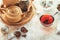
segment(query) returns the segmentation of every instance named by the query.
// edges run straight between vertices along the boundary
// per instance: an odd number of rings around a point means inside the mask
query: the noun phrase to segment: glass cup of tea
[[[42,24],[43,25],[46,27],[47,27],[51,25],[52,25],[52,24],[54,21],[54,17],[52,15],[46,14],[44,15],[43,15],[40,17],[40,21]]]

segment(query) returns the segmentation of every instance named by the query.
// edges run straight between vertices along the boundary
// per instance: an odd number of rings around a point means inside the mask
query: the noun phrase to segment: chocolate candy
[[[58,11],[60,11],[60,5],[59,3],[57,7]]]
[[[26,37],[26,35],[22,35],[22,37]]]
[[[18,31],[17,31],[14,33],[15,37],[19,38],[21,35],[22,34]]]
[[[24,27],[22,27],[21,30],[21,32],[26,33],[29,31]]]
[[[60,31],[56,33],[58,34],[56,35],[60,35]]]

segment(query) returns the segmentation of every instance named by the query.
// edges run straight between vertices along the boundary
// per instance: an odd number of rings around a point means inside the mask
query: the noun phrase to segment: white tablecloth
[[[56,35],[56,34],[53,30],[53,34],[50,33],[49,35],[45,35],[48,34],[43,30],[42,29],[43,26],[42,25],[39,20],[39,18],[42,14],[47,13],[51,14],[52,15],[57,11],[56,7],[60,0],[54,0],[55,2],[53,3],[55,3],[53,8],[51,10],[45,11],[43,9],[40,4],[39,0],[35,0],[34,2],[34,6],[35,4],[37,14],[34,15],[30,22],[23,26],[26,27],[28,31],[27,36],[26,38],[22,37],[21,36],[20,40],[60,40],[59,36],[60,38],[60,36]],[[53,24],[53,28],[54,27],[56,26],[56,30],[58,28],[59,30],[60,27],[57,25],[60,23],[58,18],[59,18],[60,15],[56,15],[55,17],[54,15],[55,20]],[[2,37],[2,33],[0,31],[0,40],[6,40]],[[0,28],[3,27],[4,27],[2,23],[0,21]],[[17,39],[12,39],[15,40]],[[57,31],[59,31],[58,29]],[[37,15],[38,14],[40,15]],[[58,24],[58,22],[59,22],[59,23]],[[50,36],[50,34],[51,34],[51,35]]]

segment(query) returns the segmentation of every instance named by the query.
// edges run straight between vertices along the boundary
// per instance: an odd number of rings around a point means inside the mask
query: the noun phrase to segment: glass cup
[[[53,0],[41,0],[40,5],[41,3],[41,6],[45,9],[43,10],[48,10],[52,9],[53,4]]]
[[[47,15],[42,15],[40,18],[40,20],[43,26],[44,25],[46,27],[50,26],[50,24],[51,26],[54,21],[54,17],[52,15],[46,14]]]

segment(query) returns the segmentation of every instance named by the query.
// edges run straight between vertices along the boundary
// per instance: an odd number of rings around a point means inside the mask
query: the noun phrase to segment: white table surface
[[[31,20],[30,22],[25,25],[24,25],[28,30],[27,37],[26,38],[22,37],[21,36],[20,40],[60,40],[59,36],[60,37],[59,35],[56,35],[56,33],[49,35],[46,36],[45,34],[47,34],[43,31],[45,30],[42,30],[42,25],[39,20],[39,18],[42,14],[47,13],[51,14],[52,15],[57,11],[56,7],[58,3],[59,5],[60,0],[54,0],[55,2],[53,3],[55,3],[53,8],[52,9],[48,11],[44,11],[39,2],[39,0],[35,0],[34,3],[34,4],[36,8],[36,12],[40,15],[35,14]],[[59,19],[60,15],[59,13],[58,15],[54,16],[55,20],[53,24],[54,28],[56,26],[56,30],[57,28],[56,32],[60,31],[60,26],[59,28],[60,24],[60,20],[59,22],[60,18]],[[0,31],[0,40],[7,40],[2,37],[2,33]],[[0,28],[5,26],[0,22]],[[12,40],[16,40],[18,39],[14,39]],[[55,25],[55,24],[56,24],[57,25]],[[53,30],[53,32],[54,32],[54,31]]]

